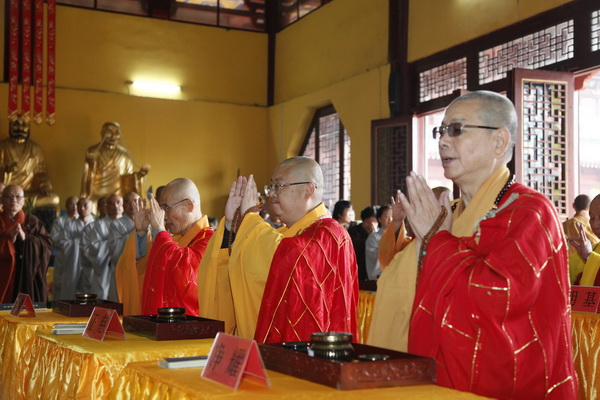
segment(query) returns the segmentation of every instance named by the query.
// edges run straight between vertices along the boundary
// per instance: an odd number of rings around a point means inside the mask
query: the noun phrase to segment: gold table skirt
[[[599,399],[598,392],[600,389],[600,369],[598,364],[600,363],[600,314],[593,314],[578,312],[572,312],[572,319],[573,343],[573,354],[575,366],[579,381],[579,399],[595,400]]]
[[[50,328],[57,323],[84,323],[89,319],[85,317],[75,318],[66,316],[50,311],[42,311],[36,310],[36,317],[16,317],[9,314],[9,311],[0,311],[0,318],[0,399],[9,399],[9,390],[12,385],[12,381],[16,367],[20,357],[22,348],[27,341],[34,336],[37,328]]]
[[[343,391],[269,370],[267,372],[271,384],[270,388],[243,379],[237,391],[225,386],[201,378],[202,368],[170,369],[158,367],[156,362],[137,362],[129,364],[122,371],[108,397],[112,400],[134,399],[139,400],[167,400],[250,399],[314,400],[321,399],[331,400],[398,399],[425,400],[448,399],[481,399],[485,398],[470,393],[462,392],[433,385],[425,385],[353,390]]]
[[[367,339],[372,317],[375,299],[375,292],[361,290],[359,293],[359,299],[357,307],[357,321],[359,336],[359,343],[366,344]]]
[[[167,357],[178,357],[209,354],[213,339],[182,340],[174,341],[156,341],[129,333],[126,340],[108,338],[103,341],[98,341],[78,335],[52,335],[49,329],[40,329],[23,347],[20,360],[15,373],[16,377],[10,399],[102,399],[106,398],[120,372],[128,363],[136,361],[157,360]]]

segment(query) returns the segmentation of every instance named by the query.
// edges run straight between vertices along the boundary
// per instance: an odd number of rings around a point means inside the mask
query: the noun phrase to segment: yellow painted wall
[[[409,49],[408,60],[412,62],[510,25],[521,21],[569,2],[573,0],[411,0],[409,8]]]
[[[387,84],[389,69],[387,64],[388,0],[334,0],[285,29],[277,35],[276,60],[276,105],[269,108],[270,130],[272,134],[271,153],[275,158],[269,162],[273,165],[290,156],[298,154],[315,111],[319,108],[331,104],[335,107],[351,139],[351,200],[357,210],[370,204],[370,120],[388,117]]]
[[[276,46],[275,103],[280,103],[315,91],[378,67],[387,63],[388,0],[336,0],[323,6],[277,34]]]
[[[143,78],[171,81],[182,86],[182,99],[223,102],[237,104],[266,105],[267,59],[267,35],[259,33],[220,29],[211,27],[67,7],[58,7],[57,18],[57,82],[60,87],[104,91],[127,94],[129,87],[125,82]]]
[[[282,160],[291,156],[298,155],[309,126],[315,112],[318,108],[333,104],[350,136],[351,142],[351,200],[357,209],[370,204],[370,183],[371,179],[370,158],[371,137],[370,132],[371,120],[388,117],[389,113],[387,101],[387,78],[389,74],[389,66],[381,67],[286,102],[281,103],[269,108],[270,131],[272,132],[272,146],[276,159],[271,159],[270,164],[275,165]]]

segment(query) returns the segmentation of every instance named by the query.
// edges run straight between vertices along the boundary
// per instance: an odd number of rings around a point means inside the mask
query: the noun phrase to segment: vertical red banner
[[[33,119],[36,124],[41,124],[43,120],[43,55],[44,17],[44,0],[35,0],[34,15],[34,98],[34,108]]]
[[[56,0],[48,0],[47,3],[47,87],[46,110],[46,120],[49,125],[53,125],[55,122],[55,91],[56,83],[55,79],[56,55]]]
[[[18,88],[19,58],[19,0],[10,0],[9,7],[9,69],[8,112],[8,116],[10,120],[16,119],[18,112]]]
[[[25,122],[29,123],[30,119],[31,89],[32,53],[32,18],[31,0],[22,0],[22,24],[21,28],[22,38],[21,48],[22,52],[21,77],[22,77],[21,98],[21,114]]]

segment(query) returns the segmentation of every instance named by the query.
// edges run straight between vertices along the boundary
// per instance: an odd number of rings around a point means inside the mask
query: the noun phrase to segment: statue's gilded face
[[[121,135],[121,131],[120,126],[110,123],[108,123],[103,126],[102,134],[103,140],[106,145],[110,147],[115,147],[118,143],[120,139]]]
[[[29,124],[25,122],[22,118],[18,118],[15,120],[10,122],[9,127],[9,134],[12,139],[20,143],[22,143],[29,139],[30,133],[30,128]]]

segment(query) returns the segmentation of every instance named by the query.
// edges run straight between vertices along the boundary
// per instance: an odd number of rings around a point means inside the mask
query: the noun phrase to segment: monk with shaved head
[[[258,215],[261,208],[254,176],[240,177],[232,184],[225,210],[225,222],[220,224],[200,268],[199,279],[201,316],[226,321],[226,330],[242,337],[253,338],[260,342],[308,341],[313,332],[342,331],[357,334],[356,308],[358,297],[357,264],[351,241],[346,230],[331,217],[321,200],[323,191],[323,174],[318,162],[306,157],[293,157],[280,163],[272,174],[271,182],[263,188],[269,200],[270,211],[284,223],[284,227],[275,229]]]
[[[156,314],[159,307],[184,307],[187,314],[198,316],[198,299],[197,278],[198,268],[213,232],[209,225],[207,216],[202,214],[200,195],[194,182],[186,178],[178,178],[166,185],[160,195],[160,204],[154,197],[150,198],[149,208],[136,207],[133,213],[135,231],[128,240],[117,266],[117,281],[120,298],[127,313],[138,313],[140,306],[142,314]]]

